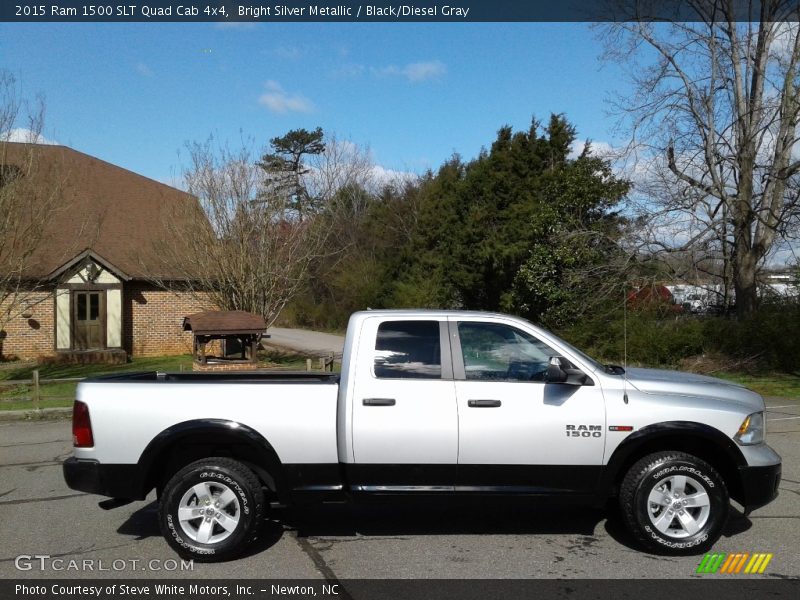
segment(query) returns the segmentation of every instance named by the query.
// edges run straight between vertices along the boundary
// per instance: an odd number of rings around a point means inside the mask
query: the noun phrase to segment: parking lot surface
[[[365,505],[330,505],[272,512],[258,543],[247,556],[224,564],[197,564],[185,571],[159,534],[154,497],[107,511],[97,507],[101,498],[67,489],[61,474],[61,462],[72,452],[69,421],[0,423],[0,577],[7,579],[114,577],[137,578],[291,578],[339,580],[365,578],[657,578],[719,577],[695,574],[700,557],[663,557],[636,551],[613,514],[581,507],[538,505],[523,499],[420,502],[384,502]],[[768,442],[783,458],[783,479],[778,500],[746,517],[736,512],[714,550],[721,552],[768,552],[774,555],[764,577],[800,578],[800,555],[797,551],[800,521],[800,400],[770,399],[768,405]],[[47,555],[49,559],[19,560],[19,555]]]

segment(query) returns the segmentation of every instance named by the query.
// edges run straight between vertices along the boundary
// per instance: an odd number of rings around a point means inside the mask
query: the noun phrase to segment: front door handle
[[[396,403],[395,399],[391,398],[366,398],[361,401],[364,406],[394,406]]]
[[[503,403],[499,400],[482,399],[478,400],[468,400],[468,407],[483,407],[487,408],[496,407],[500,407]]]

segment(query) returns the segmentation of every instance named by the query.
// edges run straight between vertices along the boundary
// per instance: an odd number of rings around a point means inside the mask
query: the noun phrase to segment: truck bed
[[[138,462],[149,443],[160,435],[212,422],[246,426],[268,441],[283,464],[338,464],[337,439],[337,408],[339,373],[281,371],[214,373],[165,373],[149,371],[108,375],[81,382],[77,389],[77,399],[88,406],[94,433],[94,447],[76,450],[76,456],[109,464],[133,464]]]
[[[171,373],[151,371],[144,372],[133,372],[105,375],[89,378],[87,382],[171,383],[274,383],[289,384],[293,383],[312,384],[335,384],[339,382],[340,374],[336,373],[296,371],[261,371],[217,373],[209,372],[175,372]]]

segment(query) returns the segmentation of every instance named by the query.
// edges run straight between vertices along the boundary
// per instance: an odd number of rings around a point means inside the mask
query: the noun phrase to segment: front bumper
[[[83,460],[72,457],[63,462],[63,475],[67,484],[71,489],[118,499],[139,500],[143,499],[147,493],[143,493],[137,464],[102,464],[94,460]]]
[[[746,514],[773,501],[778,495],[778,489],[781,478],[781,463],[771,465],[761,466],[739,466],[739,472],[741,487],[741,497],[734,498],[744,506]]]

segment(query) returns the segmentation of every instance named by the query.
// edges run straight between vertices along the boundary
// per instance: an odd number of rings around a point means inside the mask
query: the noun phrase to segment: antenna
[[[627,282],[623,289],[623,334],[624,344],[623,367],[623,400],[626,405],[628,404],[629,400],[627,393],[627,384],[628,380],[627,365],[627,304],[628,296],[627,287]]]

